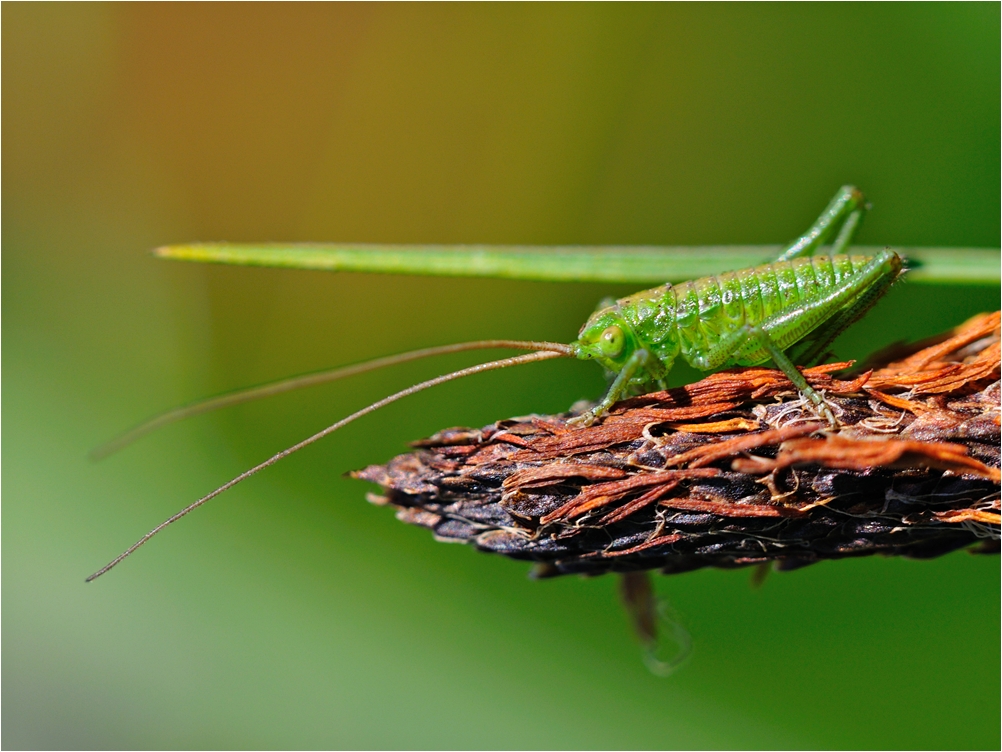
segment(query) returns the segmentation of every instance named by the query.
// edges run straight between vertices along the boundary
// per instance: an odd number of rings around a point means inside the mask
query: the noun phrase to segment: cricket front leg
[[[637,374],[648,363],[651,356],[647,349],[638,349],[630,357],[616,376],[602,400],[592,409],[568,421],[570,425],[590,426],[610,409],[619,399],[625,395],[631,381]]]

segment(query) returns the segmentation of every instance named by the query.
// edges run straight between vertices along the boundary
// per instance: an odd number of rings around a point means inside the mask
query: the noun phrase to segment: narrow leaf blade
[[[608,282],[652,284],[683,281],[773,261],[783,248],[779,246],[574,246],[394,245],[304,243],[246,244],[221,242],[165,246],[155,250],[157,257],[214,263],[332,271],[505,278],[547,281]],[[1000,251],[996,249],[932,248],[898,249],[917,267],[909,274],[909,281],[935,283],[999,284],[1000,280]],[[873,255],[880,247],[853,247],[855,254]]]

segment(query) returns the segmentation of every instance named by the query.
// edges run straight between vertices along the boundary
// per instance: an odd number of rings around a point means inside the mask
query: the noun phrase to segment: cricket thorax
[[[677,338],[673,336],[674,296],[670,284],[634,294],[594,313],[582,328],[577,341],[572,344],[578,358],[596,360],[611,372],[619,372],[635,352],[645,349],[651,356],[642,373],[638,374],[635,381],[648,383],[662,379],[678,352]]]
[[[670,283],[661,286],[636,293],[618,301],[616,305],[624,319],[628,322],[637,337],[665,370],[669,369],[680,351],[679,341],[676,330],[676,290]]]

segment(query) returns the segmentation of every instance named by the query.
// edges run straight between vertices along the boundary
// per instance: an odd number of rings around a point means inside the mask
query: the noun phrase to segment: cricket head
[[[584,360],[595,360],[611,371],[620,372],[631,356],[641,345],[632,329],[614,306],[597,311],[591,316],[580,331],[578,339],[569,346],[575,357]]]

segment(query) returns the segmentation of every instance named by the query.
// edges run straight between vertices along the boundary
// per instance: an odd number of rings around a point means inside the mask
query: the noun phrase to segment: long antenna
[[[400,399],[436,385],[481,372],[500,369],[516,365],[560,357],[572,357],[571,349],[565,345],[557,345],[555,349],[550,349],[481,364],[440,376],[414,385],[371,404],[329,426],[321,431],[274,455],[267,460],[242,473],[172,516],[153,529],[105,566],[85,579],[89,582],[110,570],[162,530],[202,505],[246,479],[271,465],[368,414]]]
[[[234,405],[297,389],[338,380],[388,366],[432,356],[481,349],[514,349],[569,352],[566,345],[542,341],[498,340],[483,340],[420,349],[395,355],[382,357],[356,364],[296,376],[230,392],[194,402],[160,413],[94,449],[87,455],[93,460],[99,460],[117,452],[154,430],[186,418]]]

